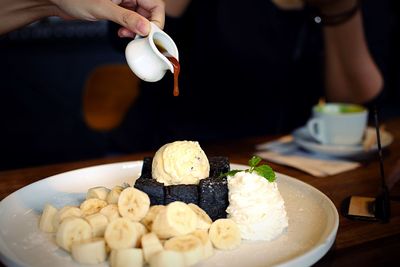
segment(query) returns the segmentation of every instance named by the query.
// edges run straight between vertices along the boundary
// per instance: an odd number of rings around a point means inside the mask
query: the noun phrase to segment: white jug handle
[[[314,139],[318,141],[318,142],[325,143],[325,134],[324,132],[323,121],[317,118],[311,118],[307,123],[307,128],[309,133]]]

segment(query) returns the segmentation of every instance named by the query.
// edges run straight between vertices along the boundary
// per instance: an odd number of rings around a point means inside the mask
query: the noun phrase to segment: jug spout
[[[156,30],[153,34],[152,38],[156,53],[157,53],[167,66],[169,70],[173,73],[175,72],[175,62],[179,62],[179,55],[178,50],[175,43],[174,42],[171,37],[164,32],[160,30]]]

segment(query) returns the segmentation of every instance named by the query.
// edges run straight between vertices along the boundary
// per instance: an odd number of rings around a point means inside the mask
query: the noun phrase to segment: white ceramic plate
[[[376,153],[378,149],[377,145],[372,146],[368,151],[365,151],[362,144],[354,145],[325,145],[318,142],[314,140],[308,132],[306,127],[300,127],[292,133],[295,143],[299,146],[307,150],[314,152],[337,157],[351,158],[364,157],[369,155],[372,153]],[[383,149],[393,142],[393,136],[389,133],[385,131],[381,131],[381,145]],[[367,131],[376,131],[372,128],[368,127]]]
[[[132,184],[139,175],[142,165],[142,161],[134,161],[103,165],[80,169],[60,174],[38,181],[19,190],[10,195],[0,202],[0,251],[1,261],[8,266],[28,266],[32,267],[55,266],[59,267],[82,266],[73,261],[70,255],[55,245],[52,235],[41,232],[38,228],[38,222],[44,203],[50,203],[58,207],[77,204],[82,201],[88,188],[101,185],[109,187],[120,185],[125,182]],[[289,218],[289,229],[277,239],[269,242],[243,242],[239,249],[227,252],[218,251],[213,257],[195,266],[201,267],[220,266],[242,267],[275,266],[310,266],[321,258],[331,247],[335,239],[338,227],[338,214],[335,207],[328,197],[313,187],[296,179],[278,173],[278,185],[285,202]],[[233,164],[231,168],[240,169],[246,166]],[[95,266],[108,266],[107,262]]]

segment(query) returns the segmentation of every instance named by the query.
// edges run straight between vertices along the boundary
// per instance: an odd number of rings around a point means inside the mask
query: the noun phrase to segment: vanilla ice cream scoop
[[[176,141],[175,142],[164,145],[154,155],[152,166],[152,175],[157,181],[166,185],[189,184],[198,184],[200,180],[209,176],[210,165],[207,157],[197,141]]]

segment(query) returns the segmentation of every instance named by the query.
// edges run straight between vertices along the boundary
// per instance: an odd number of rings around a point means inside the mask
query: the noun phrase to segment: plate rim
[[[330,210],[333,214],[334,219],[331,223],[332,227],[326,236],[327,228],[320,237],[327,236],[323,240],[319,239],[313,247],[300,255],[294,257],[276,265],[275,266],[285,267],[294,266],[312,265],[322,258],[331,248],[336,239],[337,232],[339,227],[339,215],[336,207],[329,197],[317,188],[309,184],[294,177],[278,172],[276,172],[278,179],[282,179],[288,181],[293,184],[297,184],[309,189],[324,199],[330,208]],[[49,180],[56,179],[60,176],[71,175],[71,173],[85,171],[95,168],[103,167],[104,168],[122,165],[142,164],[144,160],[136,160],[134,161],[125,161],[88,166],[59,173],[43,178],[27,185],[13,192],[0,201],[0,213],[2,210],[4,205],[14,197],[18,196],[22,192],[29,189],[33,185],[37,186],[38,184],[48,182]],[[11,257],[9,256],[14,253],[10,250],[1,237],[0,240],[0,260],[7,266],[11,266],[28,267],[24,261],[21,261],[17,256]],[[237,168],[244,169],[248,167],[247,165],[235,163],[230,163],[231,168]],[[7,250],[7,253],[3,253],[4,246]]]

